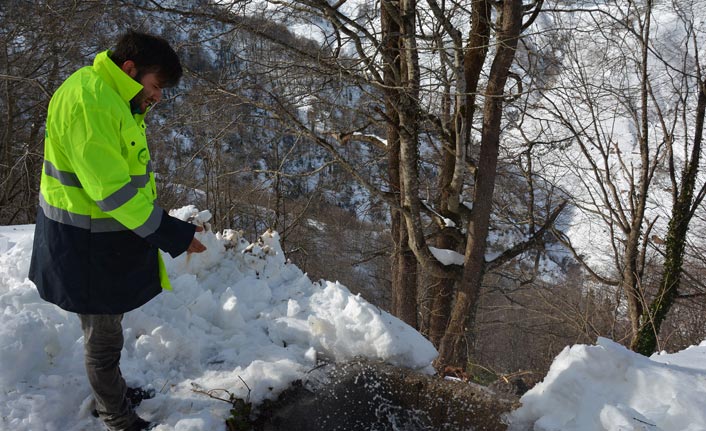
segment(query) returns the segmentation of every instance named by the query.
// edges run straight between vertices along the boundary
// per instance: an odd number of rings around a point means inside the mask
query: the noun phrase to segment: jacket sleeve
[[[136,234],[173,256],[180,254],[187,249],[194,235],[195,226],[170,216],[132,184],[128,164],[123,155],[126,151],[121,140],[121,130],[120,123],[109,109],[99,106],[88,107],[84,104],[75,104],[75,111],[67,128],[66,153],[84,190],[91,199],[95,201],[99,208]]]
[[[188,223],[174,217],[169,216],[167,212],[162,210],[161,222],[155,232],[146,236],[145,239],[159,248],[167,252],[174,258],[187,250],[194,236],[196,225]]]

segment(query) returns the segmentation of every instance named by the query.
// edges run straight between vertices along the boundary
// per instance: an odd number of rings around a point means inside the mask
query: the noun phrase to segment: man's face
[[[162,90],[159,78],[157,72],[148,72],[150,73],[138,74],[133,78],[142,84],[143,88],[130,102],[133,112],[143,114],[147,111],[147,109],[161,100],[162,96]]]

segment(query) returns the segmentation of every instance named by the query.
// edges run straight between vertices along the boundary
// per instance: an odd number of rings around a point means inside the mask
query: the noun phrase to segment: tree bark
[[[459,209],[465,162],[470,156],[471,136],[470,132],[475,110],[475,103],[481,71],[487,55],[490,36],[490,18],[491,6],[489,0],[474,0],[472,5],[473,9],[470,37],[463,54],[460,67],[462,74],[456,77],[461,83],[456,101],[458,106],[454,121],[456,154],[445,153],[444,161],[439,180],[441,193],[439,207],[442,215],[460,224]],[[454,297],[453,293],[456,281],[451,279],[436,279],[432,285],[430,293],[432,297],[430,310],[429,329],[430,340],[438,347],[447,327]],[[442,230],[436,246],[442,249],[458,250],[460,242],[452,233]]]
[[[635,194],[631,196],[632,217],[627,234],[623,269],[621,279],[621,285],[626,295],[632,332],[631,343],[635,343],[639,332],[644,305],[644,293],[641,285],[640,274],[643,268],[638,268],[640,239],[650,181],[650,162],[648,104],[648,48],[652,6],[652,1],[648,0],[645,13],[645,20],[641,27],[641,39],[642,43],[641,52],[641,108],[639,146],[641,161],[638,184]]]
[[[481,71],[486,58],[489,46],[490,36],[491,2],[488,0],[473,0],[473,12],[471,26],[471,31],[467,49],[464,56],[464,78],[467,90],[464,111],[467,127],[465,131],[464,140],[467,146],[466,156],[470,158],[470,138],[471,126],[475,109],[475,103]]]
[[[452,279],[446,279],[436,278],[430,287],[430,300],[429,315],[428,336],[430,340],[435,346],[439,347],[449,321],[454,295],[454,288],[456,281]],[[437,247],[444,249],[455,249],[458,245],[458,241],[447,236],[442,236],[437,242]]]
[[[400,165],[400,117],[398,110],[400,103],[400,88],[402,76],[400,25],[396,17],[400,16],[401,12],[396,2],[385,0],[381,5],[382,39],[384,63],[383,76],[385,87],[385,109],[389,120],[387,124],[388,160],[388,178],[391,191],[397,195],[401,207],[403,203],[403,191],[401,186]],[[408,244],[408,236],[402,213],[398,208],[391,208],[391,232],[393,243],[393,249],[391,259],[392,313],[413,327],[417,328],[417,261]]]
[[[418,173],[419,151],[418,137],[419,117],[418,100],[420,75],[416,42],[416,0],[400,0],[400,81],[401,87],[397,110],[399,121],[401,202],[403,211],[403,219],[406,231],[402,236],[412,251],[421,247],[415,232],[422,232],[421,226],[416,225],[419,218],[415,216],[421,213],[421,204],[419,200],[419,190]],[[408,289],[398,304],[398,317],[417,329],[417,291],[416,262],[408,262],[406,258],[415,256],[404,251],[405,266],[399,269],[404,272],[399,276],[407,285]],[[409,279],[414,273],[414,287]]]

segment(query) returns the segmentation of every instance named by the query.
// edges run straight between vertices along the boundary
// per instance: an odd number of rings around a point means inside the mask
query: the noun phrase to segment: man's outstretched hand
[[[206,250],[207,248],[194,236],[188,248],[187,249],[187,253],[200,253]],[[203,231],[203,227],[199,226],[196,227],[196,232],[200,232]]]

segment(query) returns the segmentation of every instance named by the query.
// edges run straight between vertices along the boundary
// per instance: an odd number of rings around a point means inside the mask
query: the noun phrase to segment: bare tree
[[[300,43],[290,37],[277,36],[243,16],[223,13],[220,9],[190,11],[167,9],[152,1],[150,8],[200,16],[236,26],[241,30],[260,37],[290,53],[269,66],[269,75],[286,63],[289,72],[300,70],[312,76],[340,76],[368,98],[367,103],[355,108],[357,121],[329,132],[305,121],[295,114],[297,104],[268,89],[269,111],[329,152],[332,161],[342,167],[371,193],[388,203],[391,213],[393,246],[392,283],[393,312],[415,327],[419,324],[418,293],[418,268],[435,279],[435,297],[430,325],[432,337],[440,346],[439,365],[450,363],[462,365],[468,352],[468,338],[472,331],[483,276],[487,268],[507,263],[543,239],[543,234],[556,218],[561,208],[548,212],[543,223],[539,223],[521,244],[515,244],[493,262],[486,262],[485,254],[492,210],[505,97],[505,88],[521,33],[538,15],[543,2],[512,0],[495,3],[484,0],[473,1],[472,12],[456,6],[426,2],[432,13],[420,14],[423,8],[414,1],[381,2],[378,9],[373,5],[364,5],[352,11],[344,4],[308,0],[287,4],[275,2],[268,12],[274,17],[290,17],[307,22],[321,22],[321,42],[318,47]],[[354,142],[368,146],[365,151],[384,151],[387,156],[387,183],[362,174],[356,158],[346,157],[345,150]],[[440,199],[424,199],[420,180],[425,173],[421,168],[428,162],[438,166],[442,175],[438,184]],[[434,237],[438,246],[465,254],[463,268],[439,262],[429,247]],[[448,73],[438,83],[439,71],[426,65],[429,52],[437,52]],[[459,17],[466,17],[472,29],[468,40],[453,24]],[[237,99],[253,103],[251,96],[226,85],[218,87]],[[440,106],[433,101],[435,89],[445,85],[447,95]],[[440,148],[439,157],[434,162],[422,154],[430,146]],[[383,124],[387,139],[374,137]],[[483,110],[475,110],[477,97],[483,97]],[[497,24],[491,25],[491,10],[496,7]],[[472,210],[463,205],[463,201],[474,201]],[[487,54],[492,53],[493,62],[485,66]],[[430,87],[422,89],[421,82],[434,82]],[[481,91],[484,70],[488,77]],[[352,108],[329,105],[335,110]],[[472,132],[476,120],[477,136]]]
[[[702,123],[701,102],[690,97],[694,85],[701,93],[700,74],[694,70],[689,50],[679,54],[660,45],[659,40],[671,36],[664,33],[653,35],[651,21],[658,15],[657,6],[648,0],[616,4],[603,4],[565,16],[573,34],[565,40],[574,42],[565,48],[565,70],[551,88],[542,93],[548,115],[544,121],[548,130],[564,129],[582,156],[576,160],[565,159],[563,163],[573,171],[574,184],[564,186],[573,188],[573,204],[584,216],[585,226],[592,224],[605,234],[593,235],[604,247],[596,254],[610,258],[599,262],[598,256],[585,256],[590,249],[575,247],[577,238],[557,232],[594,279],[605,285],[618,287],[627,306],[627,315],[631,328],[628,338],[632,348],[645,353],[655,347],[653,338],[650,345],[648,333],[655,334],[676,292],[670,287],[677,285],[678,274],[691,212],[700,201],[693,194],[697,173],[692,162],[698,161]],[[659,186],[666,174],[670,180],[674,208],[671,214],[659,212],[664,194]],[[670,239],[665,258],[664,277],[659,289],[655,288],[663,268],[653,262],[661,260],[659,252],[665,233]],[[691,155],[686,152],[676,163],[673,156],[675,137],[682,137],[686,147],[691,147]],[[662,3],[659,7],[671,11],[671,6]],[[684,21],[686,29],[694,27]],[[654,70],[666,70],[662,75]],[[682,40],[677,46],[686,46]]]
[[[689,226],[706,193],[706,185],[702,184],[697,190],[697,179],[701,157],[704,122],[706,111],[706,83],[698,57],[699,45],[695,34],[693,14],[688,10],[677,10],[688,32],[686,38],[693,46],[695,71],[682,70],[683,75],[680,80],[683,89],[682,96],[683,109],[687,110],[690,103],[688,96],[696,93],[696,103],[693,121],[683,121],[682,126],[686,129],[679,134],[685,137],[684,154],[675,158],[675,133],[667,134],[666,141],[668,155],[667,162],[672,193],[672,209],[665,240],[664,270],[657,291],[648,307],[644,310],[640,329],[630,345],[632,349],[645,355],[651,355],[658,346],[658,337],[662,324],[678,298],[688,237]],[[665,114],[658,108],[658,113],[663,129],[667,130]],[[681,65],[690,64],[688,50]],[[688,91],[691,86],[695,86],[695,91]],[[676,174],[681,164],[681,174]],[[690,131],[692,123],[694,132]]]

